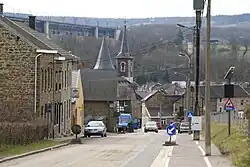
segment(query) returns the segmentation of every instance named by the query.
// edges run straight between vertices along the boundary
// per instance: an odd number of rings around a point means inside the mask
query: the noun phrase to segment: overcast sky
[[[63,0],[3,0],[0,2],[4,3],[4,11],[13,12],[31,13],[34,15],[74,16],[79,17],[95,17],[104,18],[108,17],[117,18],[134,18],[157,17],[186,16],[194,16],[193,6],[193,0],[71,0],[69,1]],[[233,15],[235,14],[250,13],[250,0],[212,0],[212,15],[224,14]]]

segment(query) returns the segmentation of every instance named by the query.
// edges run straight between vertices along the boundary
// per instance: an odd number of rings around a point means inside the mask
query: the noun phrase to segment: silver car
[[[144,131],[146,134],[148,131],[152,131],[158,133],[158,127],[156,122],[154,121],[150,121],[148,122],[147,122],[145,126]]]
[[[90,121],[86,126],[84,131],[84,135],[85,137],[96,136],[107,137],[107,129],[105,125],[102,121]]]
[[[189,132],[189,122],[181,122],[180,125],[179,129],[179,133],[188,132]]]

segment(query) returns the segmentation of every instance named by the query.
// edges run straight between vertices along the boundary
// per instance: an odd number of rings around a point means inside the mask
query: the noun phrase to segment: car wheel
[[[154,132],[157,133],[158,133],[158,129],[157,131]]]
[[[146,133],[147,133],[147,130],[143,131]]]
[[[86,135],[89,137],[91,137],[91,135]]]
[[[107,134],[105,132],[104,137],[107,137]]]

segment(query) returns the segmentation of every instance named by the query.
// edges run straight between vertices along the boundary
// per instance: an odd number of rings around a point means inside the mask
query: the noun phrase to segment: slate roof
[[[99,70],[115,70],[115,68],[114,68],[110,54],[110,53],[107,42],[105,37],[103,37],[100,48],[98,56],[96,63],[94,67],[94,69]]]
[[[122,78],[117,76],[117,75],[116,71],[95,70],[93,69],[81,69],[80,71],[84,93],[84,96],[85,100],[90,101],[113,101],[117,99],[117,90],[119,81],[126,81]]]
[[[211,85],[210,88],[210,94],[211,98],[224,98],[224,85]],[[234,94],[235,98],[240,97],[249,97],[248,93],[239,85],[234,85]],[[205,86],[201,85],[203,86],[200,86],[200,91],[199,89],[201,96],[203,96],[204,98],[205,92]]]
[[[20,21],[13,21],[6,17],[2,15],[1,16],[1,24],[2,24],[9,29],[18,34],[24,38],[30,43],[38,49],[44,49],[53,50],[57,50],[60,55],[65,57],[68,59],[74,59],[76,58],[69,53],[69,52],[64,50],[54,43],[51,39],[47,38],[45,34],[37,32],[37,31],[29,27],[27,23]]]
[[[126,58],[133,59],[133,58],[130,53],[129,48],[129,46],[127,38],[127,32],[126,23],[125,21],[123,34],[121,46],[120,49],[120,51],[116,57],[117,58]]]

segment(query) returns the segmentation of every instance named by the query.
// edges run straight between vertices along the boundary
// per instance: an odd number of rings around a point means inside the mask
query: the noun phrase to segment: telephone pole
[[[206,156],[210,156],[211,154],[211,116],[210,97],[210,75],[211,71],[210,67],[211,61],[210,43],[211,27],[211,0],[208,0],[207,9],[207,16],[206,27],[207,25],[206,32],[206,39],[207,43],[206,48],[206,52],[205,71],[205,150]]]
[[[200,37],[201,19],[201,12],[203,11],[204,7],[204,0],[194,0],[193,7],[196,12],[196,67],[195,72],[196,70],[195,87],[195,101],[194,116],[200,116],[200,114],[199,109],[200,111],[199,104],[199,94],[200,74],[199,72],[200,68]],[[193,140],[200,140],[200,131],[194,130]]]

